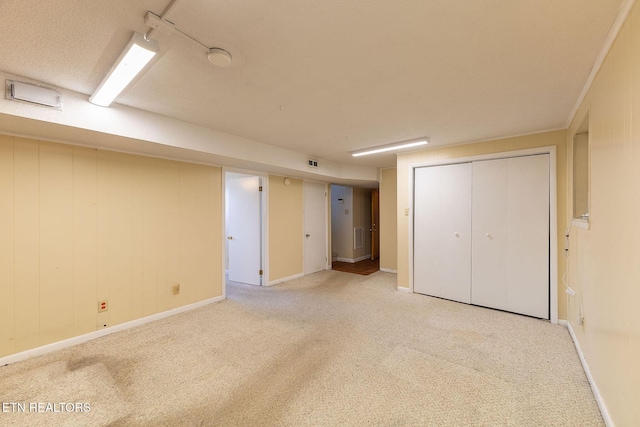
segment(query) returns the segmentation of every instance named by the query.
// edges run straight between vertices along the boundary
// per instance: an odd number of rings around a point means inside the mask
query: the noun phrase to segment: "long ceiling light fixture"
[[[94,93],[88,100],[97,105],[108,107],[113,101],[131,82],[144,68],[159,51],[159,45],[155,40],[147,39],[140,33],[134,32],[132,37],[105,78]]]
[[[352,156],[356,157],[387,152],[416,147],[428,144],[429,142],[428,138],[423,138],[413,141],[408,141],[397,143],[381,146],[371,148],[352,152]]]

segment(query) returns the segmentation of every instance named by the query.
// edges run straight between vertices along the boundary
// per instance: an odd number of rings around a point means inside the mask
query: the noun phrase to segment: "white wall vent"
[[[309,159],[308,162],[308,166],[314,168],[318,168],[318,162],[317,160]]]
[[[58,109],[62,109],[62,95],[55,90],[27,83],[9,80],[6,80],[6,95],[7,99],[22,101]]]

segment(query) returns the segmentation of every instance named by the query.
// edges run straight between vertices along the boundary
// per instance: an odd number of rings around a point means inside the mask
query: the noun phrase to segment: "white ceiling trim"
[[[558,127],[521,133],[503,136],[487,138],[478,140],[464,141],[458,143],[434,146],[427,146],[426,148],[410,151],[411,154],[422,151],[429,151],[441,149],[445,149],[462,146],[487,142],[504,140],[523,137],[540,134],[568,130],[565,126]],[[379,170],[394,168],[397,166],[393,166],[391,167],[383,167]],[[407,153],[402,152],[395,155],[400,156]]]
[[[580,106],[584,100],[594,81],[603,63],[625,22],[636,0],[624,0],[620,7],[620,9],[608,33],[602,48],[593,66],[581,92],[565,123],[564,128],[569,128]]]

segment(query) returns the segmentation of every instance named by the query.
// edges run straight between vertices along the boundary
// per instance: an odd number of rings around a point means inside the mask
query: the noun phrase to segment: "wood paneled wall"
[[[380,195],[380,224],[379,228],[380,238],[380,268],[395,271],[397,270],[397,170],[393,168],[381,170]]]
[[[640,203],[640,4],[636,2],[605,59],[593,83],[575,116],[567,134],[570,192],[568,212],[573,212],[573,138],[575,134],[584,131],[583,122],[588,115],[589,197],[590,229],[580,228],[579,223],[573,224],[570,234],[568,284],[577,294],[567,298],[568,304],[566,319],[570,322],[610,418],[610,424],[620,426],[640,426],[640,362],[640,316],[637,311],[640,300],[640,226],[638,222]]]
[[[222,193],[220,168],[145,157],[0,135],[0,357],[30,349],[188,304],[222,295]],[[98,313],[99,300],[108,300],[108,312]],[[172,287],[180,283],[180,295],[173,295]]]
[[[299,179],[290,179],[290,185],[285,185],[283,176],[270,175],[268,195],[269,199],[269,281],[278,280],[304,273],[303,245],[304,221],[303,210],[304,204],[303,181]]]

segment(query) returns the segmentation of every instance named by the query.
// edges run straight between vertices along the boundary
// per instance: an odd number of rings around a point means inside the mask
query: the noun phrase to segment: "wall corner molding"
[[[565,320],[561,320],[557,323],[561,325],[566,326],[576,349],[585,373],[597,403],[606,426],[609,427],[614,427],[614,424],[610,416],[605,403],[602,397],[591,373],[586,359],[582,351],[578,340],[573,330],[571,323]]]
[[[355,258],[347,258],[339,257],[338,256],[337,261],[349,263],[354,263],[365,260],[370,259],[371,259],[371,254],[368,254],[363,256]]]
[[[581,92],[568,116],[564,126],[565,129],[569,128],[578,110],[583,102],[607,56],[612,46],[624,24],[636,0],[624,0],[614,21],[611,26],[600,51],[594,63]]]

